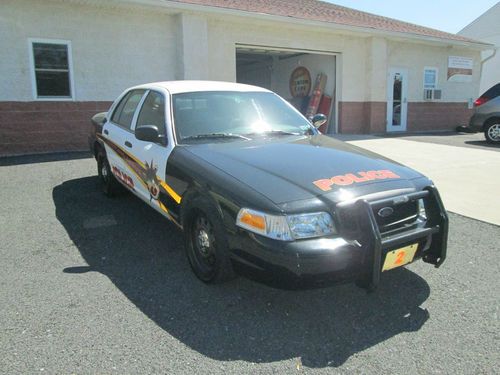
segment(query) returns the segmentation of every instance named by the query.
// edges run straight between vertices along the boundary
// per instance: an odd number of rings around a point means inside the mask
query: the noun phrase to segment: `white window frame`
[[[56,39],[28,38],[28,39],[30,70],[31,82],[33,99],[39,101],[75,101],[75,90],[73,74],[73,67],[72,52],[71,41],[67,40]],[[34,62],[33,43],[41,43],[50,44],[65,45],[67,48],[68,58],[68,62],[70,90],[70,97],[46,96],[38,96],[36,80],[35,61]]]
[[[423,72],[423,89],[426,90],[434,90],[438,89],[439,75],[439,69],[436,67],[431,67],[425,66]],[[435,84],[433,88],[426,87],[425,77],[426,75],[426,71],[430,71],[431,70],[435,72]]]

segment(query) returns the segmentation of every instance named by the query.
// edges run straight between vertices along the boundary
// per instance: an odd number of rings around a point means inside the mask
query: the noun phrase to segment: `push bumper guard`
[[[419,242],[419,249],[417,253],[421,255],[424,262],[434,264],[436,268],[442,264],[446,257],[448,230],[448,217],[446,211],[436,188],[432,186],[421,191],[372,201],[361,199],[355,201],[339,203],[336,208],[339,219],[339,228],[341,236],[347,239],[357,241],[365,255],[364,265],[366,269],[365,277],[358,281],[358,285],[373,291],[379,285],[382,268],[382,261],[385,251],[409,244]],[[392,207],[421,199],[423,199],[426,212],[427,220],[423,226],[415,226],[408,230],[402,229],[395,234],[381,233],[374,213],[384,207]],[[342,222],[343,212],[347,213],[357,222],[355,226],[356,230],[352,230],[352,225],[346,230]]]

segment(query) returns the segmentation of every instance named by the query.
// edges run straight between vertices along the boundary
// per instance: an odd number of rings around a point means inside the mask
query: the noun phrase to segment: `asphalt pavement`
[[[498,374],[500,360],[499,321],[500,227],[450,213],[449,258],[439,270],[421,261],[383,274],[381,288],[370,294],[350,284],[309,291],[284,291],[270,288],[242,278],[220,286],[208,286],[198,281],[191,272],[184,254],[180,231],[143,203],[128,193],[109,200],[99,192],[94,160],[80,155],[74,160],[69,156],[16,158],[3,161],[0,171],[0,260],[0,374],[144,374],[151,373],[194,374],[342,373],[371,374]]]

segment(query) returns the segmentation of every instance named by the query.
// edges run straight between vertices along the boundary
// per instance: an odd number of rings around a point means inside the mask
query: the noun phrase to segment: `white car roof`
[[[261,87],[243,84],[229,82],[215,81],[205,81],[186,80],[182,81],[174,81],[154,82],[137,86],[133,88],[149,89],[160,88],[166,89],[172,94],[191,92],[212,91],[228,91],[251,92],[270,92],[270,91]]]

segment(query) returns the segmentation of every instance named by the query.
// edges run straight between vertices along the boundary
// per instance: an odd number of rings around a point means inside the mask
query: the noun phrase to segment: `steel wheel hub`
[[[197,251],[203,262],[210,266],[212,266],[215,262],[215,257],[214,238],[212,230],[212,225],[205,216],[199,216],[196,221],[193,232],[193,239],[195,247]]]
[[[208,233],[204,230],[202,229],[198,231],[197,238],[197,242],[199,250],[204,254],[208,254],[208,251],[210,247],[210,239]]]
[[[495,124],[488,129],[488,134],[490,137],[492,139],[496,141],[500,141],[500,124]]]

